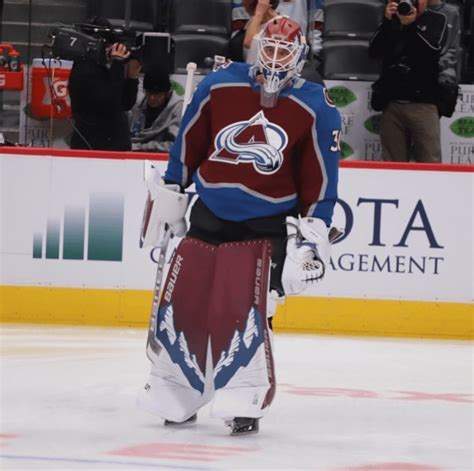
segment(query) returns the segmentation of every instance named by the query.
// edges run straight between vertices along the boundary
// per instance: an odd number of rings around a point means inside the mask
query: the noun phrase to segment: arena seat
[[[367,40],[342,39],[327,39],[323,41],[323,78],[333,80],[351,80],[374,81],[379,77],[380,71],[380,65],[378,61],[369,58],[368,52],[369,44]]]
[[[174,58],[175,68],[175,73],[179,74],[186,73],[186,66],[188,62],[194,62],[197,64],[199,71],[204,72],[209,71],[212,67],[214,55],[228,56],[228,39],[219,36],[200,34],[174,34],[172,37],[175,43],[175,54]]]
[[[383,2],[379,0],[326,0],[324,6],[324,37],[329,38],[355,38],[366,39],[370,38],[375,31],[382,20],[385,6]]]
[[[88,17],[97,16],[108,19],[113,27],[123,27],[125,23],[126,11],[126,0],[113,1],[97,0],[89,0],[88,7]],[[130,20],[129,27],[138,31],[154,31],[153,23],[154,11],[153,0],[134,0],[130,2]]]
[[[191,33],[195,34],[216,35],[229,38],[231,29],[231,11],[232,3],[228,0],[170,0],[169,26],[169,33],[174,34]]]

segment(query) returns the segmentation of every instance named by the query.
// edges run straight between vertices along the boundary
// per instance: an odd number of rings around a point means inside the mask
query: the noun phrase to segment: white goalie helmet
[[[262,106],[269,107],[275,106],[280,91],[294,78],[299,75],[304,65],[308,49],[305,38],[298,23],[284,16],[279,16],[269,21],[257,38],[258,44],[257,67],[263,78],[263,82],[261,85],[261,102]]]

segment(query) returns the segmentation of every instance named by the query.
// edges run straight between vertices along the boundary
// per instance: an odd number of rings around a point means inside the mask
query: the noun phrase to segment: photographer
[[[142,65],[136,60],[131,60],[127,63],[130,53],[125,45],[116,42],[107,45],[107,64],[101,64],[88,56],[74,61],[69,80],[69,89],[72,110],[75,127],[71,142],[71,148],[80,149],[108,150],[123,151],[131,150],[131,142],[128,124],[127,111],[131,109],[136,101],[138,86],[138,75]],[[110,23],[106,20],[96,18],[91,23],[101,27],[111,28]]]
[[[438,86],[440,54],[446,40],[447,20],[444,14],[426,9],[428,0],[390,0],[386,6],[383,21],[370,40],[369,54],[373,57],[382,59],[382,74],[378,81],[374,84],[371,103],[374,110],[382,112],[380,131],[384,161],[409,161],[409,146],[413,142],[416,158],[421,162],[441,162],[440,127],[437,105],[438,101]]]

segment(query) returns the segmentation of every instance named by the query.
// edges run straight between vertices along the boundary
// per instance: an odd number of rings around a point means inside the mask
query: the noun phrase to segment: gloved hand
[[[286,217],[288,239],[287,244],[287,254],[283,268],[282,279],[282,284],[286,295],[297,294],[324,277],[327,266],[330,260],[330,243],[328,239],[328,229],[324,221],[320,219],[307,217],[302,218]]]

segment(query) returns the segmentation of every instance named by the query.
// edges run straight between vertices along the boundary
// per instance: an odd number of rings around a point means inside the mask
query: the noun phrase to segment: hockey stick
[[[189,62],[186,67],[187,73],[185,85],[185,91],[183,101],[182,116],[183,116],[190,101],[193,93],[193,79],[195,71],[197,67],[197,64],[193,62]]]
[[[157,320],[159,304],[161,296],[161,287],[163,279],[165,260],[168,245],[171,238],[171,230],[167,227],[163,229],[162,242],[159,248],[159,254],[157,264],[157,268],[154,287],[152,308],[151,310],[147,340],[146,352],[147,356],[152,363],[154,361],[160,352],[161,348],[157,340],[156,333],[157,335]]]
[[[153,364],[160,352],[161,347],[157,339],[157,324],[158,312],[161,295],[161,288],[163,280],[164,269],[167,249],[172,235],[171,228],[167,225],[161,230],[163,231],[159,248],[159,255],[157,265],[157,270],[155,280],[152,308],[150,316],[149,326],[147,339],[146,354],[149,359]],[[193,62],[189,62],[186,67],[187,71],[183,104],[182,115],[183,116],[192,96],[193,90],[193,78],[197,65]],[[146,161],[145,166],[152,164]],[[147,173],[145,169],[145,174]]]

